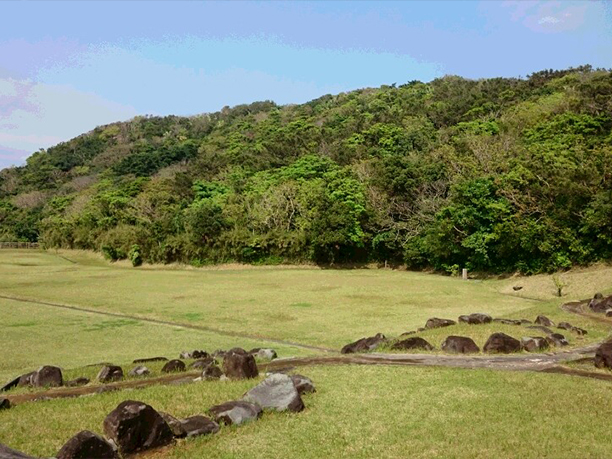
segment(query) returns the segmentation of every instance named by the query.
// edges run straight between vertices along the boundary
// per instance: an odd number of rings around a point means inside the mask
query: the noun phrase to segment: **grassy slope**
[[[560,299],[543,293],[553,285],[551,279],[542,277],[538,283],[532,283],[519,294],[546,297],[544,302],[499,293],[517,280],[464,282],[459,279],[428,274],[385,270],[323,270],[305,267],[300,269],[273,268],[269,269],[134,269],[119,265],[112,266],[91,255],[75,252],[62,253],[79,263],[72,263],[51,253],[1,251],[0,256],[0,294],[39,299],[128,314],[206,326],[221,330],[337,348],[352,340],[379,332],[392,336],[421,327],[429,317],[438,316],[455,319],[461,314],[473,312],[486,312],[498,317],[533,318],[543,312],[559,320],[568,320],[580,326],[588,323],[558,310]],[[470,329],[478,341],[483,341],[493,329],[525,335],[512,327],[495,326]],[[598,288],[609,287],[612,269],[602,269],[601,279],[589,286]],[[449,330],[424,333],[436,345],[448,334]],[[572,292],[577,297],[591,296],[593,291],[582,291],[576,286]],[[587,339],[600,338],[606,332],[596,327]]]
[[[612,386],[604,382],[557,375],[429,368],[367,367],[352,366],[304,368],[302,372],[314,379],[319,392],[305,397],[306,411],[295,415],[268,413],[258,422],[238,428],[225,428],[215,436],[181,441],[176,446],[147,455],[156,458],[321,458],[325,457],[378,458],[488,458],[492,457],[585,458],[611,457],[612,453],[612,434],[608,426],[612,408],[608,401],[612,393]],[[104,416],[120,402],[128,398],[141,400],[179,416],[203,413],[211,405],[241,396],[255,381],[214,382],[175,387],[154,387],[126,393],[108,393],[80,399],[71,399],[25,404],[0,413],[0,441],[32,454],[47,456],[55,454],[67,438],[84,428],[100,432]]]

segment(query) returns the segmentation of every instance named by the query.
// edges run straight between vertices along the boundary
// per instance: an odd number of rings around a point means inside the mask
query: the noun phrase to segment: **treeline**
[[[180,261],[197,265],[233,261],[264,263],[311,261],[319,263],[384,262],[454,271],[463,266],[473,270],[539,272],[612,259],[612,72],[585,66],[561,71],[541,71],[524,79],[502,78],[471,80],[449,75],[426,84],[417,81],[326,96],[301,105],[279,106],[271,102],[258,102],[195,117],[138,117],[128,122],[112,124],[32,155],[25,166],[0,171],[0,240],[39,241],[48,247],[66,247],[99,250],[112,259],[131,257],[135,263]]]

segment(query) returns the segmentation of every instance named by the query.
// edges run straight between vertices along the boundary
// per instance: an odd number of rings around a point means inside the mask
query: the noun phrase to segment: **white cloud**
[[[557,18],[552,16],[546,16],[544,17],[543,17],[538,20],[538,24],[556,24],[560,22],[560,19]]]
[[[0,80],[0,167],[23,162],[27,156],[41,148],[46,148],[90,130],[99,125],[133,117],[137,113],[133,108],[106,100],[94,94],[76,90],[68,86],[43,84],[30,81],[5,78]]]

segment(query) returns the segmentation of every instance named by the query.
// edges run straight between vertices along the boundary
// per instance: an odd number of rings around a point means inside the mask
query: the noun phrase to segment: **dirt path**
[[[599,344],[594,344],[584,347],[551,353],[511,355],[481,355],[477,356],[426,354],[391,354],[377,353],[344,355],[338,354],[299,358],[277,359],[271,362],[259,365],[260,371],[287,371],[298,367],[326,365],[383,365],[443,367],[473,369],[483,368],[504,371],[525,371],[553,373],[612,381],[612,373],[608,374],[574,369],[562,365],[566,362],[587,359],[593,356]],[[5,396],[14,404],[58,398],[76,397],[115,390],[137,389],[159,384],[182,384],[191,383],[200,373],[194,372],[162,376],[149,379],[114,383],[101,386],[86,386],[78,388],[58,388],[40,392]],[[578,302],[566,303],[560,307],[567,312],[581,315],[597,321],[612,324],[612,319],[595,315],[586,310],[588,300]],[[67,307],[71,309],[83,310],[77,308]]]
[[[333,349],[271,338],[235,332],[227,331],[205,326],[168,321],[126,314],[103,311],[76,306],[44,301],[36,300],[4,295],[0,295],[0,299],[4,299],[23,303],[40,305],[45,306],[111,317],[133,320],[161,325],[209,332],[221,335],[255,340],[269,343],[280,344],[300,348],[325,352],[337,353],[338,351]]]

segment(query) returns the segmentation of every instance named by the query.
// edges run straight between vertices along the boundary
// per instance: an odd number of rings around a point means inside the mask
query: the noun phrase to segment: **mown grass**
[[[177,359],[182,350],[204,349],[211,353],[217,349],[227,349],[238,346],[248,349],[256,347],[273,347],[282,358],[313,353],[309,350],[263,341],[222,335],[216,333],[118,318],[110,318],[94,314],[8,300],[0,298],[0,308],[2,320],[0,341],[3,351],[0,360],[0,384],[21,374],[34,370],[43,364],[60,366],[65,371],[68,379],[79,376],[91,376],[87,374],[74,374],[79,367],[100,362],[109,362],[122,365],[126,373],[131,368],[130,364],[134,359],[158,356]]]
[[[612,386],[607,382],[547,374],[433,368],[344,366],[302,368],[300,372],[311,377],[317,385],[317,393],[305,397],[306,410],[298,414],[266,413],[260,421],[236,428],[223,428],[218,435],[182,440],[172,447],[147,454],[153,458],[325,458],[491,458],[599,458],[612,456],[612,433],[607,425],[612,413]],[[118,403],[126,399],[140,400],[178,416],[204,413],[211,405],[238,398],[257,381],[231,382],[210,382],[179,386],[159,386],[126,392],[113,392],[77,399],[57,400],[24,404],[0,413],[0,441],[31,454],[45,457],[54,455],[70,436],[83,428],[101,433],[103,419]]]
[[[90,253],[63,251],[59,253],[4,250],[0,252],[0,293],[176,322],[207,326],[224,331],[242,333],[338,349],[350,341],[380,332],[393,337],[422,326],[432,315],[456,319],[459,315],[474,312],[486,312],[496,317],[525,317],[533,320],[538,313],[546,313],[559,320],[567,320],[579,326],[586,325],[584,321],[559,310],[560,303],[570,298],[554,298],[554,290],[549,294],[542,294],[553,284],[550,278],[540,277],[538,282],[513,279],[464,282],[460,279],[423,273],[385,270],[325,270],[308,267],[289,269],[282,267],[255,268],[233,267],[226,269],[180,269],[176,267],[134,269],[122,264],[109,264]],[[578,278],[573,282],[573,293],[578,298],[592,295],[594,290],[609,290],[612,285],[609,268],[601,268],[590,282],[588,292],[580,289]],[[526,285],[517,295],[505,291],[518,282]],[[587,336],[586,341],[598,338],[605,332],[603,328]],[[488,336],[496,327],[473,330]],[[440,342],[442,338],[435,334],[445,332],[430,332]]]

